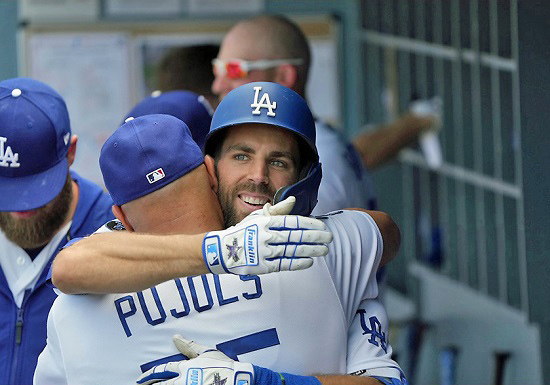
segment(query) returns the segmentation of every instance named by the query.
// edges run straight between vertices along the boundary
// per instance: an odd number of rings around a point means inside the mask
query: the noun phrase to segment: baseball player
[[[231,90],[243,84],[256,81],[269,81],[278,83],[292,89],[304,98],[311,61],[310,49],[306,37],[299,27],[285,17],[277,15],[261,15],[237,23],[224,37],[217,58],[212,62],[215,78],[211,89],[221,100]],[[343,138],[341,134],[324,122],[316,119],[316,129],[317,135],[316,144],[321,162],[325,171],[319,188],[318,203],[313,211],[314,215],[348,207],[359,207],[372,210],[376,208],[376,200],[372,183],[361,159],[351,144]]]
[[[216,239],[217,243],[203,248],[210,258],[232,273],[233,287],[216,276],[189,277],[167,282],[142,292],[121,295],[89,296],[59,295],[48,318],[48,343],[39,360],[35,374],[35,384],[133,383],[141,371],[140,367],[169,354],[168,343],[159,343],[159,349],[142,348],[142,344],[153,344],[153,340],[166,341],[187,322],[180,318],[208,310],[212,307],[227,305],[238,300],[230,296],[234,290],[240,292],[241,302],[255,299],[261,292],[258,279],[254,276],[239,278],[238,274],[253,274],[284,269],[290,270],[306,268],[312,264],[310,256],[323,255],[328,251],[324,243],[330,241],[331,236],[318,219],[280,216],[253,215],[240,225],[227,230],[208,233],[209,241]],[[204,165],[202,152],[192,138],[187,126],[175,117],[157,114],[145,116],[131,120],[118,129],[106,142],[101,153],[100,164],[107,186],[115,204],[113,211],[122,222],[108,222],[107,228],[113,230],[127,228],[154,234],[178,232],[199,233],[199,253],[202,261],[202,244],[205,229],[221,228],[221,212]],[[88,369],[95,366],[91,355],[97,354],[97,364],[106,369],[100,374]],[[193,242],[197,237],[184,237],[183,241]],[[141,309],[139,313],[132,315],[135,305]],[[162,263],[160,256],[155,262]],[[200,316],[196,321],[204,322]]]
[[[376,271],[382,257],[390,258],[396,253],[399,241],[395,241],[396,226],[391,220],[384,222],[360,211],[339,211],[320,217],[335,238],[326,257],[319,259],[307,270],[258,276],[236,277],[214,258],[206,253],[205,260],[213,275],[171,281],[136,294],[118,295],[119,311],[111,303],[108,325],[117,325],[107,338],[109,346],[102,346],[100,351],[137,351],[138,347],[151,353],[151,360],[140,366],[143,371],[163,362],[181,359],[181,353],[165,339],[168,327],[179,318],[178,333],[218,349],[233,360],[254,363],[258,368],[293,373],[310,381],[318,381],[309,375],[315,373],[363,374],[352,379],[362,383],[379,383],[375,376],[385,381],[401,381],[402,373],[391,357],[385,311],[377,300]],[[315,144],[315,128],[313,119],[305,101],[293,91],[274,83],[250,83],[235,90],[224,99],[214,114],[211,130],[206,142],[207,159],[205,163],[219,195],[226,194],[224,213],[234,212],[235,220],[240,219],[264,203],[275,203],[273,192],[281,199],[290,193],[297,196],[296,210],[303,213],[312,210],[319,182],[320,170]],[[154,254],[181,255],[181,244],[167,243],[167,238],[119,232],[97,244],[91,236],[75,256],[69,247],[59,256],[73,261],[63,267],[73,272],[82,268],[80,262],[94,259],[94,252],[103,247],[98,264],[120,278],[125,272],[139,279],[139,269],[154,270]],[[79,319],[76,323],[69,317],[59,316],[56,308],[51,318],[56,319],[56,338],[71,341],[71,333],[81,333],[83,322],[97,324],[98,320]],[[93,357],[75,356],[75,362],[86,360],[86,366],[106,368],[112,358],[94,352]],[[98,285],[105,283],[100,270],[85,268]],[[114,237],[134,246],[131,254],[117,248]],[[319,377],[324,384],[339,381],[342,376],[325,375]],[[204,240],[205,250],[217,240],[207,235]],[[51,356],[74,357],[73,351]],[[116,368],[131,364],[125,361]],[[77,314],[92,314],[79,310]],[[112,264],[117,259],[124,262]],[[179,268],[174,264],[173,272]]]
[[[72,238],[90,234],[100,225],[113,217],[111,210],[112,202],[100,187],[70,169],[77,152],[77,136],[72,134],[68,111],[64,100],[53,88],[39,81],[28,78],[13,78],[0,81],[0,331],[0,384],[7,385],[31,384],[38,356],[46,345],[46,322],[48,313],[56,295],[50,286],[46,284],[46,276],[55,254]]]
[[[218,377],[232,383],[295,384],[331,384],[343,378],[335,376],[303,376],[314,373],[352,373],[363,376],[361,383],[406,383],[405,379],[396,363],[387,355],[391,348],[388,343],[387,318],[383,307],[370,290],[377,292],[375,273],[380,253],[373,249],[375,234],[371,233],[373,223],[362,222],[364,212],[336,211],[323,218],[335,237],[326,258],[315,262],[311,269],[299,273],[286,274],[285,288],[291,287],[295,293],[308,293],[307,297],[323,298],[323,303],[331,298],[336,300],[328,307],[343,309],[344,329],[334,327],[321,333],[322,325],[307,331],[295,326],[278,355],[289,354],[300,348],[289,342],[298,340],[311,352],[289,362],[282,358],[265,366],[260,363],[265,357],[240,358],[238,363],[234,357],[177,337],[176,346],[186,357],[198,357],[194,360],[165,364],[151,369],[140,378],[138,383],[151,384],[156,382],[169,384],[190,381],[190,375],[199,369],[202,374],[198,384],[209,384]],[[215,169],[218,183],[217,189],[227,225],[247,214],[255,203],[261,204],[274,194],[276,199],[290,191],[302,199],[300,213],[313,209],[306,198],[319,183],[318,157],[316,153],[314,123],[306,104],[300,96],[286,88],[274,83],[257,82],[244,85],[230,92],[221,102],[214,115],[210,132],[206,142],[206,164]],[[329,276],[322,280],[334,283],[338,294],[336,299],[319,287],[309,293],[306,286],[315,281],[313,277],[323,275],[314,269],[322,266],[328,270]],[[304,176],[292,185],[291,177],[282,189],[276,190],[276,180],[292,170],[293,165],[299,164],[297,174]],[[302,307],[308,309],[309,316],[317,314],[327,323],[331,317],[316,302]],[[298,307],[294,308],[283,305],[279,315],[300,318]],[[332,354],[323,355],[317,348],[314,335],[320,336]],[[290,276],[301,276],[301,284],[290,283]],[[331,265],[331,257],[338,255],[337,265]],[[194,332],[186,336],[203,342]],[[294,133],[298,140],[294,141],[288,136],[288,131]],[[264,167],[282,168],[279,172],[271,170],[265,171]],[[338,351],[338,347],[345,347],[338,339],[347,341],[345,349]],[[342,359],[342,367],[333,366],[338,359]],[[308,358],[316,362],[308,368]],[[294,325],[306,325],[298,320]],[[242,364],[243,360],[256,365]],[[330,342],[323,339],[337,337]],[[271,314],[271,318],[276,320],[278,316]],[[362,252],[368,248],[371,254]],[[273,373],[283,370],[285,374]]]

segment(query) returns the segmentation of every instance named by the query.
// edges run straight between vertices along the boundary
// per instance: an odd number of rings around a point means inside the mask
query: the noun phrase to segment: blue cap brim
[[[0,211],[10,211],[8,212],[33,210],[45,205],[54,199],[61,191],[66,181],[68,170],[68,162],[66,156],[62,160],[53,167],[41,173],[20,177],[0,177]]]

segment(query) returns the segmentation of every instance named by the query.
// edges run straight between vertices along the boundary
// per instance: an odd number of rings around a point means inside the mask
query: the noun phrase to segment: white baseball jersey
[[[379,231],[371,217],[364,212],[341,211],[326,215],[323,220],[334,236],[326,258],[316,258],[312,267],[302,271],[274,273],[260,276],[206,275],[176,279],[137,293],[101,295],[59,295],[49,315],[47,346],[39,358],[35,376],[36,385],[63,384],[133,384],[141,373],[153,366],[171,360],[183,359],[171,341],[172,336],[177,333],[208,346],[215,346],[230,357],[274,370],[306,375],[317,373],[344,373],[367,369],[369,374],[400,378],[397,364],[391,360],[391,348],[387,340],[388,327],[383,307],[369,305],[377,296],[376,272],[382,252],[382,239]]]
[[[352,144],[344,140],[342,136],[332,128],[323,122],[316,121],[316,142],[323,173],[318,195],[318,202],[311,215],[318,215],[339,209],[359,207],[366,209],[376,209],[376,199],[373,184],[367,170]]]

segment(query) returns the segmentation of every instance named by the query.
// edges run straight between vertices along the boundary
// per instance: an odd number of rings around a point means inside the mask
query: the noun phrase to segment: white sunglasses
[[[232,79],[246,78],[251,70],[262,69],[267,69],[276,67],[280,65],[287,64],[298,65],[303,64],[303,60],[298,58],[294,59],[283,59],[261,60],[249,61],[238,59],[231,59],[225,60],[217,58],[212,60],[213,69],[216,76],[226,76]]]

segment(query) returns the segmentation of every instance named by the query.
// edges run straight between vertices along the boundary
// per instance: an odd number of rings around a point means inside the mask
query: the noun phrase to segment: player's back
[[[132,384],[143,371],[169,357],[174,361],[178,352],[171,342],[172,335],[177,333],[205,345],[215,346],[230,356],[278,371],[285,371],[300,374],[323,373],[345,373],[348,329],[360,301],[366,297],[376,297],[376,282],[370,283],[370,270],[376,270],[379,244],[369,250],[364,245],[376,244],[376,232],[371,229],[358,238],[360,229],[354,221],[347,220],[349,213],[328,215],[324,220],[335,236],[328,257],[317,259],[311,269],[258,276],[207,275],[177,279],[163,283],[143,292],[111,295],[60,296],[53,306],[48,325],[49,340],[46,350],[40,358],[36,384],[64,383],[55,378],[56,372],[63,373],[69,383],[87,384],[108,383]]]
[[[51,356],[64,357],[56,363],[64,366],[62,370],[66,373],[67,383],[93,384],[109,382],[131,384],[143,371],[167,358],[178,353],[171,341],[171,336],[177,333],[206,345],[216,346],[230,356],[276,370],[305,374],[322,371],[337,373],[345,371],[347,325],[325,264],[317,263],[306,271],[246,277],[206,275],[179,279],[163,283],[140,293],[109,295],[60,296],[53,305],[51,316],[61,351]],[[57,349],[49,343],[55,338],[49,337],[48,349]],[[50,366],[56,364],[43,362],[41,367]],[[99,372],[91,368],[103,368]]]

